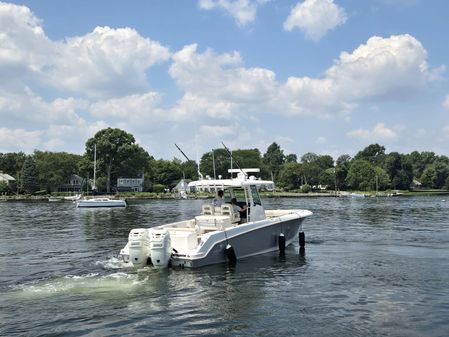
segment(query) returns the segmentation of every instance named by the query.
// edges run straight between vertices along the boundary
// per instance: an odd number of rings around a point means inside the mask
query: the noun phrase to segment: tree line
[[[219,148],[203,154],[199,164],[191,160],[183,161],[177,158],[172,160],[156,159],[136,143],[133,135],[122,130],[114,128],[108,128],[99,131],[85,143],[85,154],[79,155],[62,152],[52,152],[35,150],[33,154],[27,155],[22,152],[14,153],[0,153],[0,170],[16,178],[15,184],[0,183],[0,193],[23,193],[30,194],[38,192],[47,193],[55,191],[57,187],[65,183],[70,175],[76,174],[88,181],[92,181],[94,168],[93,158],[96,151],[96,184],[99,191],[114,192],[118,177],[144,177],[144,191],[159,191],[173,188],[183,178],[197,181],[200,171],[203,176],[229,178],[228,168],[261,168],[261,178],[275,181],[277,189],[306,192],[313,189],[348,190],[366,191],[375,190],[405,190],[414,185],[434,189],[449,189],[449,157],[431,152],[414,152],[407,154],[395,152],[386,153],[385,147],[378,144],[372,144],[360,151],[353,157],[347,154],[342,154],[335,160],[329,155],[320,155],[313,153],[305,153],[299,160],[295,154],[285,154],[281,147],[275,142],[270,145],[263,154],[257,149],[238,149],[232,151],[232,157],[227,149]]]

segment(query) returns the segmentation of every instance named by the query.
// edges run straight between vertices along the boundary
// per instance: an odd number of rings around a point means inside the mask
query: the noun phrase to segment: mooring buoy
[[[285,237],[283,233],[280,233],[279,238],[278,236],[278,240],[279,252],[282,254],[286,253],[285,252],[286,242]]]
[[[304,247],[305,245],[305,234],[304,232],[300,232],[299,235],[299,243],[300,247]]]
[[[228,243],[225,249],[225,253],[227,257],[229,262],[234,263],[237,261],[236,253],[235,252],[233,247],[229,244]]]

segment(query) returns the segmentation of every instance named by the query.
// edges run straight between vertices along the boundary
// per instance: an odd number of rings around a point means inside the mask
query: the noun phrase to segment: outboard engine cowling
[[[172,249],[171,244],[171,240],[170,235],[167,229],[163,228],[149,228],[150,247],[150,251],[151,261],[154,266],[160,268],[168,267],[171,256]]]
[[[149,257],[150,247],[150,243],[148,229],[138,228],[136,229],[132,229],[129,235],[128,240],[129,260],[133,263],[134,267],[142,267],[146,266]]]

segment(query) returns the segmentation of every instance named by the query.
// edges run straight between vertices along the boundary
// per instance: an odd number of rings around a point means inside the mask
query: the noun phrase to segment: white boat
[[[109,207],[124,207],[128,206],[126,200],[118,199],[112,199],[105,197],[98,197],[96,198],[84,199],[80,199],[76,200],[76,207],[81,208],[88,208]]]
[[[68,201],[72,201],[75,202],[77,200],[81,199],[82,195],[83,194],[75,194],[77,195],[69,196],[64,197],[64,200]]]
[[[76,208],[89,208],[112,207],[127,207],[127,201],[122,199],[112,199],[105,197],[81,198],[80,194],[76,201]],[[94,172],[93,185],[92,187],[93,193],[96,189],[96,144],[94,144]]]
[[[50,202],[62,202],[65,200],[61,197],[49,197],[48,200]]]
[[[119,253],[126,262],[130,262],[136,267],[140,268],[149,265],[160,267],[175,266],[193,268],[229,261],[234,262],[239,259],[278,250],[282,252],[286,246],[299,239],[300,246],[304,247],[305,240],[302,223],[305,218],[312,215],[311,211],[298,209],[282,210],[265,210],[258,192],[259,188],[271,188],[274,182],[255,179],[247,176],[248,170],[239,174],[237,178],[212,180],[208,179],[192,182],[188,185],[199,189],[206,188],[224,191],[224,202],[219,208],[209,204],[202,205],[202,212],[192,219],[171,223],[150,228],[137,228],[130,231],[127,244]],[[239,202],[250,206],[244,213],[235,212],[233,206],[228,203],[233,197]]]

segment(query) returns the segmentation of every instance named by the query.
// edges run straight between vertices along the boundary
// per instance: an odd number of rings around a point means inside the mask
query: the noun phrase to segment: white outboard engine
[[[143,267],[147,265],[149,256],[150,246],[150,242],[148,230],[141,228],[132,229],[129,235],[128,239],[129,261],[133,263],[134,267]]]
[[[155,267],[160,268],[168,267],[172,251],[170,234],[167,229],[163,228],[149,228],[150,250],[151,262]]]

